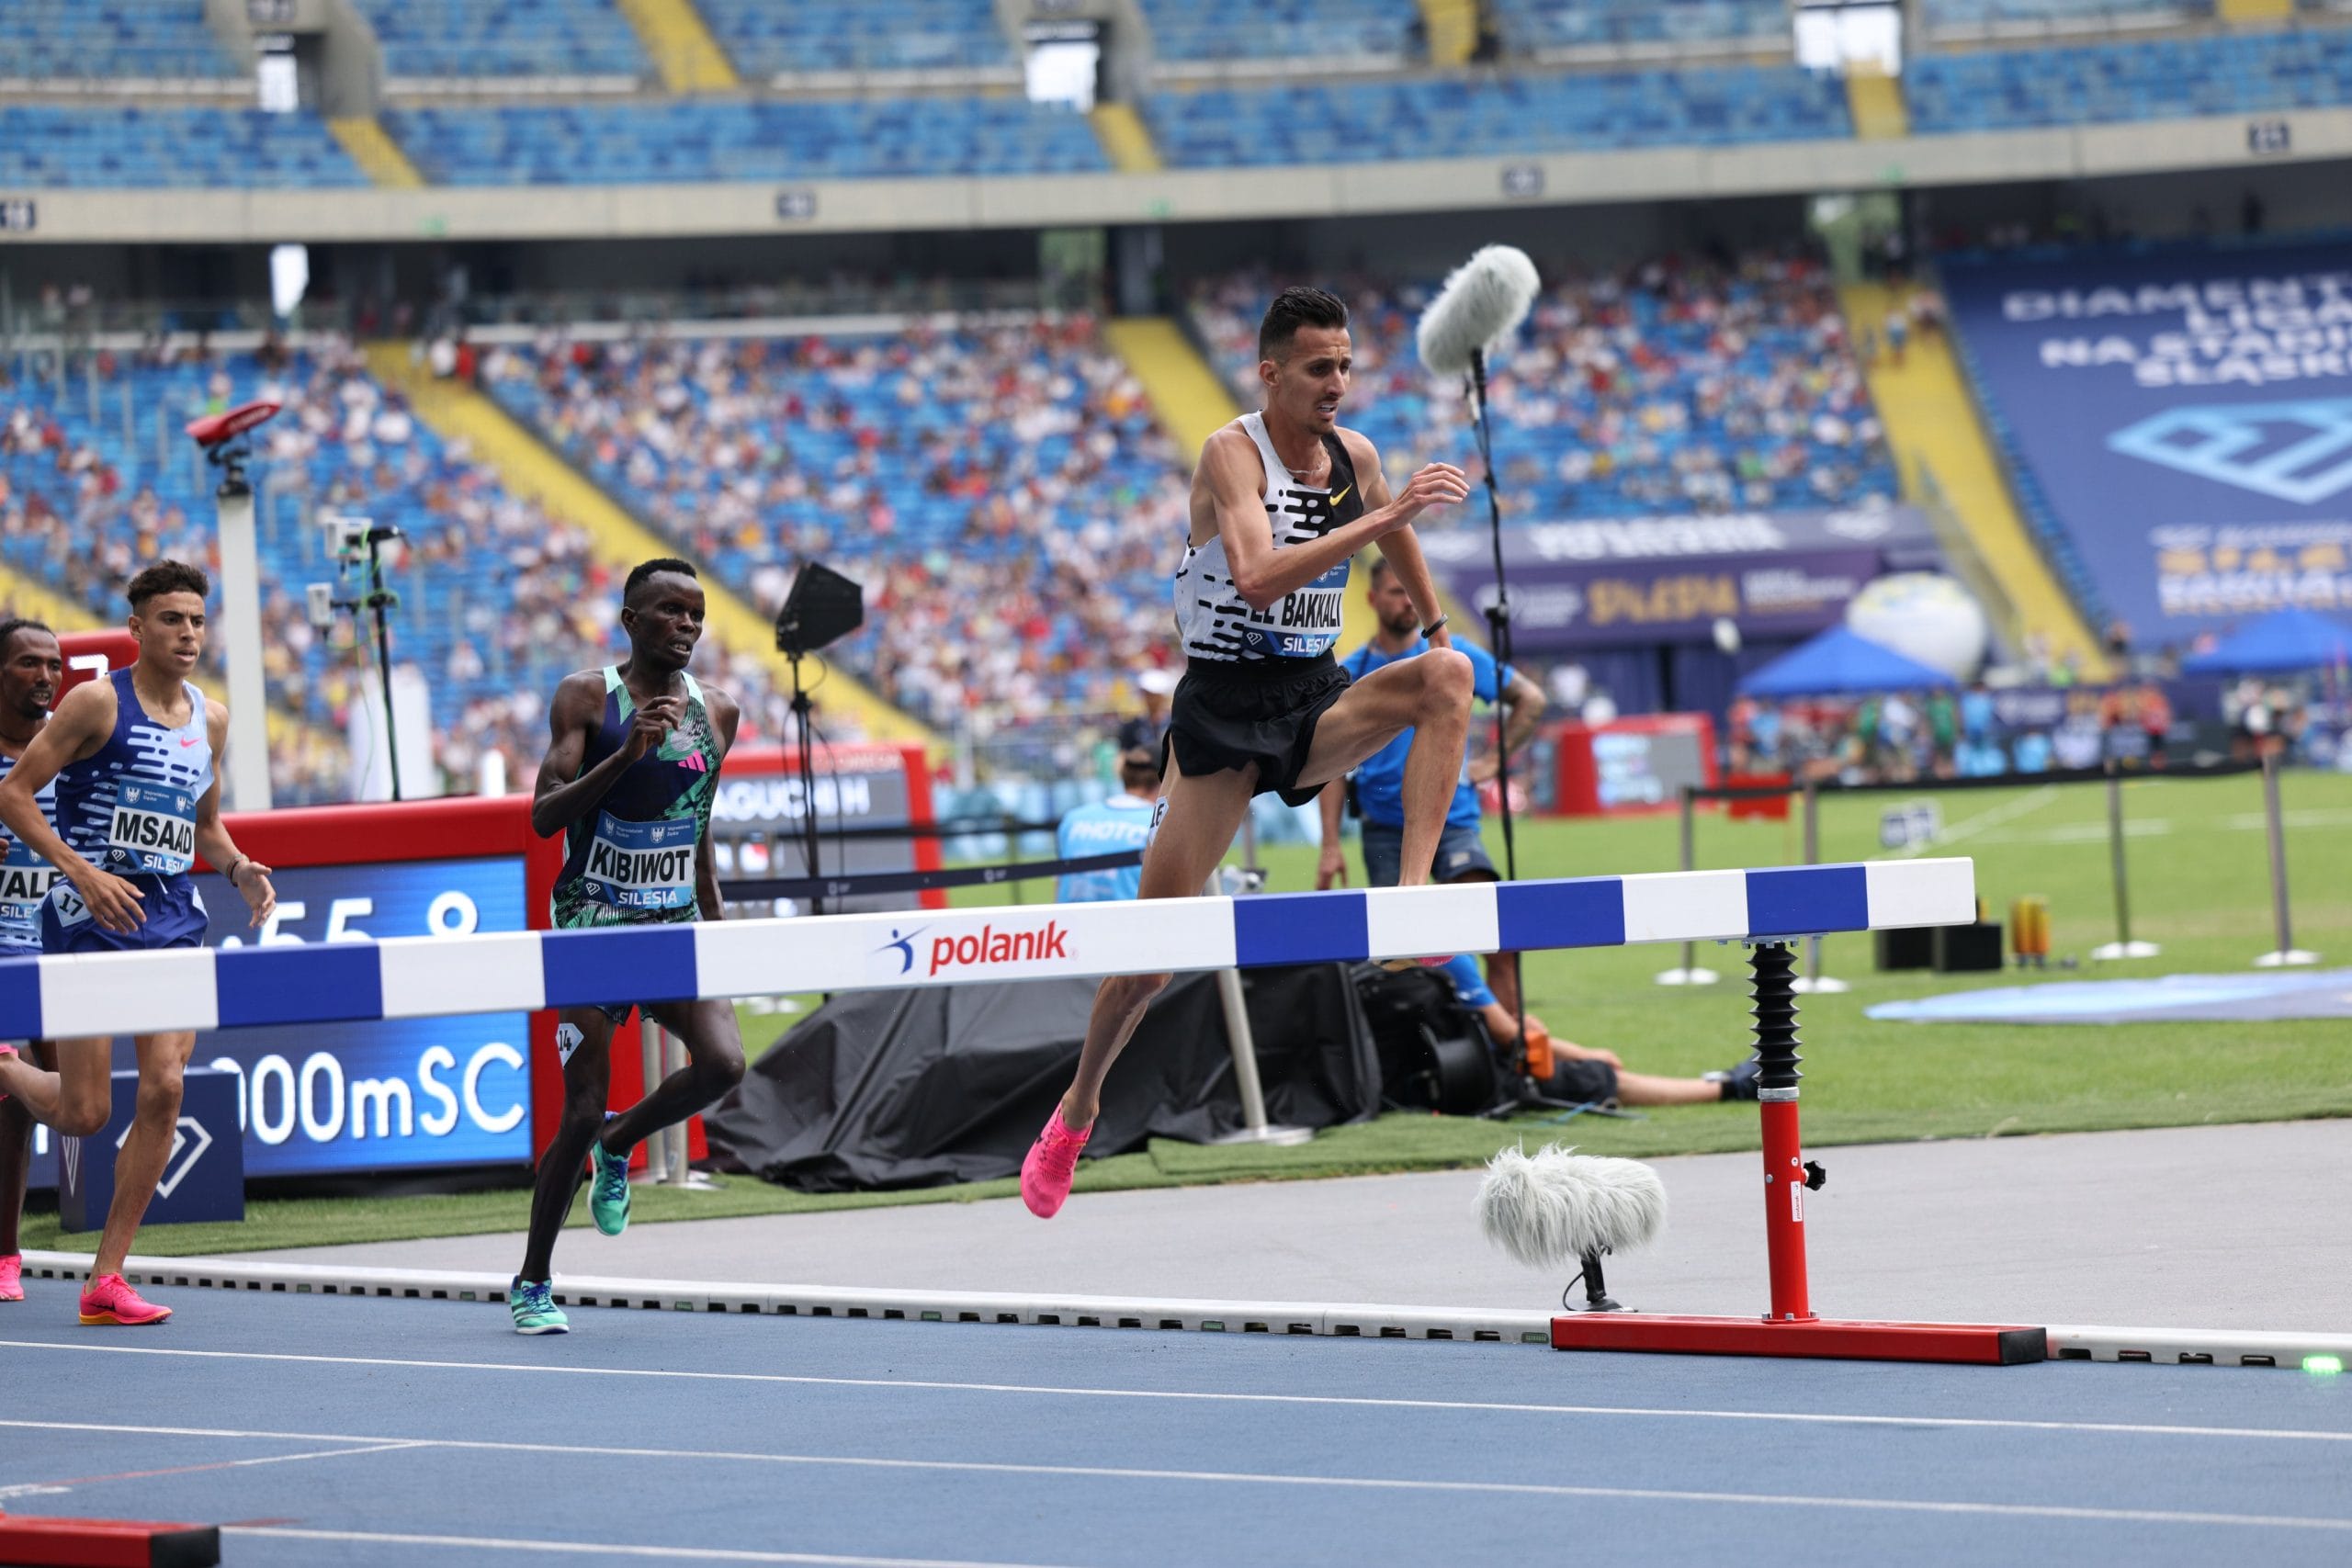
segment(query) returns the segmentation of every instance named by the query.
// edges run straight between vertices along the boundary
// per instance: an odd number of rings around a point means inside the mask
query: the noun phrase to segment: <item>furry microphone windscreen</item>
[[[1541,278],[1532,259],[1517,247],[1498,244],[1484,247],[1452,274],[1419,324],[1417,336],[1419,357],[1430,371],[1442,377],[1458,377],[1469,372],[1474,353],[1492,346],[1514,331],[1525,318],[1541,288]]]
[[[1490,1161],[1477,1198],[1482,1224],[1489,1239],[1528,1266],[1545,1269],[1576,1260],[1588,1253],[1618,1251],[1650,1241],[1663,1226],[1668,1203],[1661,1180],[1650,1168],[1628,1159],[1576,1156],[1571,1149],[1549,1145],[1532,1156],[1518,1147],[1503,1148]]]

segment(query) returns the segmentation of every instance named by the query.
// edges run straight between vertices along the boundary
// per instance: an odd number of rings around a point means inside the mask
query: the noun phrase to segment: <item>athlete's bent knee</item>
[[[149,1122],[175,1120],[182,1102],[183,1093],[183,1071],[175,1064],[141,1076],[135,1096],[135,1118]]]
[[[714,1100],[733,1090],[742,1080],[746,1072],[746,1063],[742,1053],[738,1049],[714,1054],[695,1063],[695,1081],[698,1091],[707,1100]]]
[[[109,1105],[104,1100],[86,1101],[62,1100],[53,1130],[63,1136],[85,1137],[96,1135],[103,1130],[107,1119]]]
[[[1457,708],[1466,712],[1475,690],[1475,668],[1468,657],[1455,649],[1430,649],[1413,662],[1421,667],[1423,708],[1442,713]]]

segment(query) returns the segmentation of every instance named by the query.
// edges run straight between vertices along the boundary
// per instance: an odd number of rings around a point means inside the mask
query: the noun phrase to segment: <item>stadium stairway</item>
[[[1965,531],[1993,583],[2007,601],[2017,625],[2000,629],[2040,635],[2053,660],[2071,652],[2086,680],[2105,679],[2107,661],[2073,602],[2033,542],[2014,503],[2000,465],[1946,334],[1912,333],[1901,367],[1881,355],[1862,361],[1870,390],[1898,462],[1906,498],[1931,505],[1939,497]],[[1840,300],[1851,333],[1858,341],[1865,328],[1876,334],[1900,296],[1883,285],[1841,285]],[[2002,605],[1987,605],[1996,627],[2002,627]]]
[[[1887,140],[1905,137],[1911,132],[1907,108],[1899,77],[1873,68],[1857,67],[1845,77],[1849,105],[1857,140]]]
[[[659,70],[664,88],[673,95],[738,90],[742,85],[732,63],[691,0],[617,0],[618,8],[637,33],[645,51]]]
[[[2221,19],[2233,26],[2251,24],[2279,24],[2291,20],[2297,8],[2295,0],[2220,0],[2216,9]]]
[[[62,633],[119,627],[119,623],[106,620],[43,583],[5,565],[0,565],[0,612],[38,620]],[[266,731],[273,748],[298,739],[341,752],[344,743],[342,737],[318,728],[274,705],[266,714]],[[208,675],[196,681],[209,697],[226,702],[226,695]]]
[[[1478,0],[1417,0],[1425,28],[1429,62],[1434,66],[1459,66],[1467,62],[1476,45],[1479,17]]]
[[[504,487],[587,531],[598,558],[623,571],[648,558],[673,554],[676,547],[636,518],[487,397],[458,383],[432,377],[410,342],[390,341],[368,344],[367,362],[379,381],[403,393],[415,415],[446,439],[468,441],[475,456],[496,469]],[[772,623],[723,583],[707,581],[707,630],[730,654],[755,657],[770,669],[780,690],[790,690],[789,666],[775,648]],[[866,736],[879,741],[910,741],[935,750],[944,743],[928,728],[882,698],[837,664],[823,678],[829,706],[854,714]]]
[[[1106,158],[1121,173],[1147,173],[1159,171],[1164,164],[1148,129],[1131,103],[1098,103],[1089,113],[1090,123]]]
[[[376,186],[390,188],[418,188],[427,183],[421,172],[373,116],[331,118],[327,122],[332,134]]]

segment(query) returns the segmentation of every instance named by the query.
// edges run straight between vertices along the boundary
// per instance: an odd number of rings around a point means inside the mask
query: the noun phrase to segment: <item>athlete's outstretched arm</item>
[[[1396,571],[1426,627],[1434,625],[1444,613],[1438,592],[1413,528],[1405,525],[1385,534],[1377,541],[1378,548]],[[1354,431],[1344,431],[1341,437],[1355,463],[1367,508],[1391,505],[1391,492],[1372,441]],[[1449,630],[1442,627],[1428,637],[1431,647],[1451,647]]]
[[[696,897],[699,912],[703,919],[716,921],[725,917],[706,823],[697,847],[696,864]],[[722,766],[725,755],[731,751],[740,723],[740,707],[723,692],[704,686],[705,705],[718,734],[720,755],[710,760],[714,773]]]
[[[601,720],[605,689],[600,671],[582,671],[560,682],[550,705],[550,744],[536,777],[531,818],[533,831],[543,838],[555,836],[594,808],[623,772],[644,755],[683,715],[683,699],[665,696],[636,709],[626,742],[583,774],[580,770],[588,739]]]
[[[1262,497],[1263,466],[1253,442],[1237,426],[1228,426],[1213,435],[1204,448],[1195,484],[1207,487],[1237,592],[1254,609],[1264,610],[1377,540],[1405,527],[1428,506],[1455,503],[1467,494],[1467,482],[1460,471],[1445,465],[1429,465],[1414,476],[1402,495],[1372,507],[1370,491],[1364,515],[1314,540],[1276,549]]]
[[[249,926],[257,927],[269,918],[276,906],[271,869],[238,851],[220,818],[219,807],[229,717],[224,705],[209,700],[205,702],[209,737],[216,763],[213,780],[198,803],[194,834],[195,848],[205,862],[221,870],[249,906]]]

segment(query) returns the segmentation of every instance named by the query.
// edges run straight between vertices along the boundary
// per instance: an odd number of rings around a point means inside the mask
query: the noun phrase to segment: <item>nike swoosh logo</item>
[[[180,739],[178,743],[183,748],[198,744],[200,738],[188,738]]]
[[[1352,490],[1352,484],[1333,493],[1329,498],[1329,503],[1334,507],[1338,506]]]

